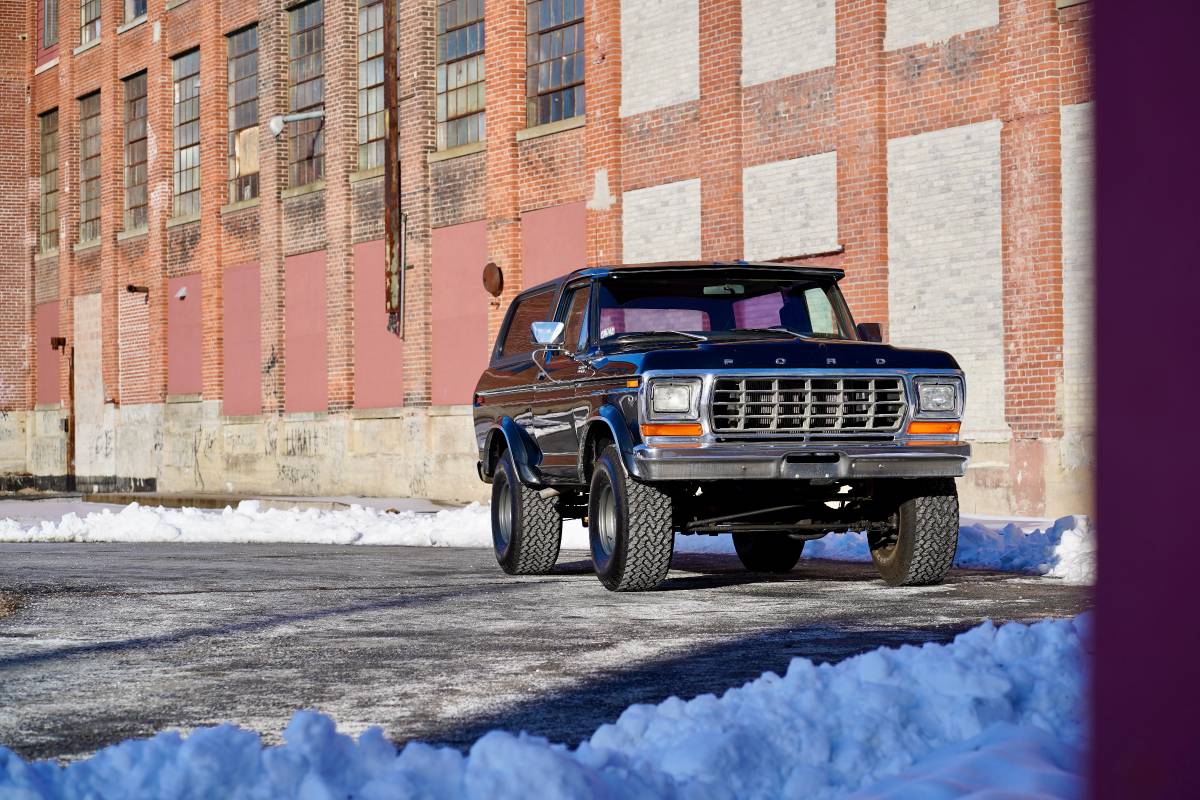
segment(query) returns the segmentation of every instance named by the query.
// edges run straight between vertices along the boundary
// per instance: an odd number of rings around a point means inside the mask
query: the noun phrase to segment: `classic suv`
[[[588,529],[595,573],[611,591],[651,590],[667,576],[676,531],[685,534],[731,533],[737,554],[749,571],[786,572],[795,567],[806,541],[839,532],[866,531],[872,558],[883,578],[891,585],[932,584],[944,578],[956,551],[959,516],[954,477],[964,475],[970,447],[958,440],[965,395],[964,375],[951,355],[882,345],[877,324],[855,325],[838,287],[842,270],[737,261],[733,263],[679,263],[584,269],[520,293],[509,308],[488,366],[473,395],[480,478],[492,485],[491,519],[496,560],[509,575],[549,572],[558,556],[563,518],[581,518]]]

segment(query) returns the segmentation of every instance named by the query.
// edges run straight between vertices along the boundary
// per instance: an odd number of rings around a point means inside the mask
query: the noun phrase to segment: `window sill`
[[[165,224],[168,229],[193,223],[199,222],[201,216],[199,212],[170,218]]]
[[[429,153],[427,157],[427,163],[435,163],[482,152],[488,147],[486,141],[482,141],[444,150]]]
[[[34,412],[61,412],[63,409],[63,405],[61,401],[53,403],[44,403],[36,404],[34,408]]]
[[[352,184],[378,177],[383,176],[385,172],[385,167],[380,166],[366,170],[355,172],[350,174],[348,180]]]
[[[95,249],[99,249],[101,245],[101,240],[99,239],[79,242],[73,245],[73,252],[77,254]]]
[[[101,37],[97,37],[89,42],[80,45],[73,49],[72,53],[77,56],[99,45],[101,41]]]
[[[119,242],[123,242],[147,236],[148,234],[148,227],[144,226],[129,229],[117,233],[117,239]]]
[[[318,192],[325,190],[325,180],[321,179],[304,185],[283,189],[280,194],[281,199],[286,199]]]
[[[584,127],[586,123],[586,116],[581,115],[570,118],[516,131],[516,140],[519,142],[551,135],[565,131]]]
[[[34,71],[34,76],[39,75],[59,65],[60,60],[58,56],[36,67]]]
[[[118,35],[135,28],[145,23],[148,18],[146,14],[143,14],[119,26],[116,31]]]
[[[1060,10],[1085,3],[1091,0],[1056,0],[1056,8]]]
[[[260,199],[257,197],[234,202],[221,207],[220,212],[222,216],[230,215],[242,211],[258,207],[260,203]]]
[[[203,398],[202,393],[191,393],[187,394],[168,394],[165,399],[165,403],[169,405],[178,404],[189,404],[202,402]]]
[[[58,247],[52,249],[38,252],[35,256],[35,260],[42,261],[58,258],[59,252]]]
[[[169,11],[183,5],[190,0],[168,0],[165,6],[165,11]]]

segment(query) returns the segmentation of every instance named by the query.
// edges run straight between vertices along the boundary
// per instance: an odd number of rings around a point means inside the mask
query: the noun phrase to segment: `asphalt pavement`
[[[871,566],[805,560],[786,577],[746,574],[733,556],[677,555],[669,579],[660,591],[622,595],[608,593],[593,576],[584,552],[564,552],[554,575],[518,579],[502,575],[488,550],[433,548],[164,544],[1,544],[0,549],[0,743],[26,757],[75,758],[126,738],[229,722],[257,731],[274,744],[295,709],[315,708],[331,714],[344,732],[356,733],[376,724],[396,743],[419,740],[463,748],[490,729],[522,730],[574,745],[630,704],[721,692],[771,670],[782,673],[794,656],[832,662],[881,646],[942,642],[986,619],[1026,621],[1077,614],[1089,605],[1089,590],[1049,579],[956,569],[942,586],[899,590],[882,584]]]

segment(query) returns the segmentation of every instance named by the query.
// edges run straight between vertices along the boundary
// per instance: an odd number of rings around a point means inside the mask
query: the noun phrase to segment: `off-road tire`
[[[495,556],[500,567],[509,575],[534,575],[550,573],[557,560],[561,543],[562,517],[553,498],[548,499],[541,497],[538,491],[522,484],[510,452],[506,451],[499,460],[492,484],[491,521]],[[507,540],[501,528],[506,503],[509,515],[508,520],[509,530]]]
[[[895,586],[920,586],[940,583],[951,566],[956,552],[959,528],[959,504],[954,480],[946,478],[925,480],[916,485],[899,506],[898,529],[890,534],[868,536],[873,561],[886,583]]]
[[[617,447],[611,444],[603,450],[595,463],[589,493],[589,535],[595,572],[605,587],[612,591],[642,591],[656,588],[667,576],[673,552],[672,497],[652,485],[640,482],[627,475]],[[601,519],[602,513],[601,504],[609,501],[605,498],[612,498],[611,541],[607,546],[602,539],[606,524]]]
[[[800,559],[805,543],[803,539],[796,539],[784,534],[754,533],[733,533],[734,547],[740,561],[747,570],[753,572],[780,574],[790,572]]]

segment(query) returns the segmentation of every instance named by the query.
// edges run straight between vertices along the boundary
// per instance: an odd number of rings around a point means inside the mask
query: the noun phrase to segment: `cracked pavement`
[[[721,692],[770,670],[782,673],[793,656],[833,662],[876,647],[945,641],[985,619],[1026,621],[1077,614],[1088,607],[1090,590],[1051,579],[955,569],[942,586],[898,589],[882,584],[871,565],[806,560],[784,577],[749,574],[730,556],[676,554],[669,580],[659,592],[611,594],[592,576],[586,553],[563,551],[554,575],[517,579],[501,574],[489,550],[437,548],[166,544],[2,544],[0,548],[0,743],[26,757],[76,758],[123,739],[228,722],[257,731],[274,744],[294,710],[313,707],[333,715],[342,731],[356,734],[376,724],[395,742],[418,740],[464,748],[489,729],[523,730],[573,745],[633,703]]]

